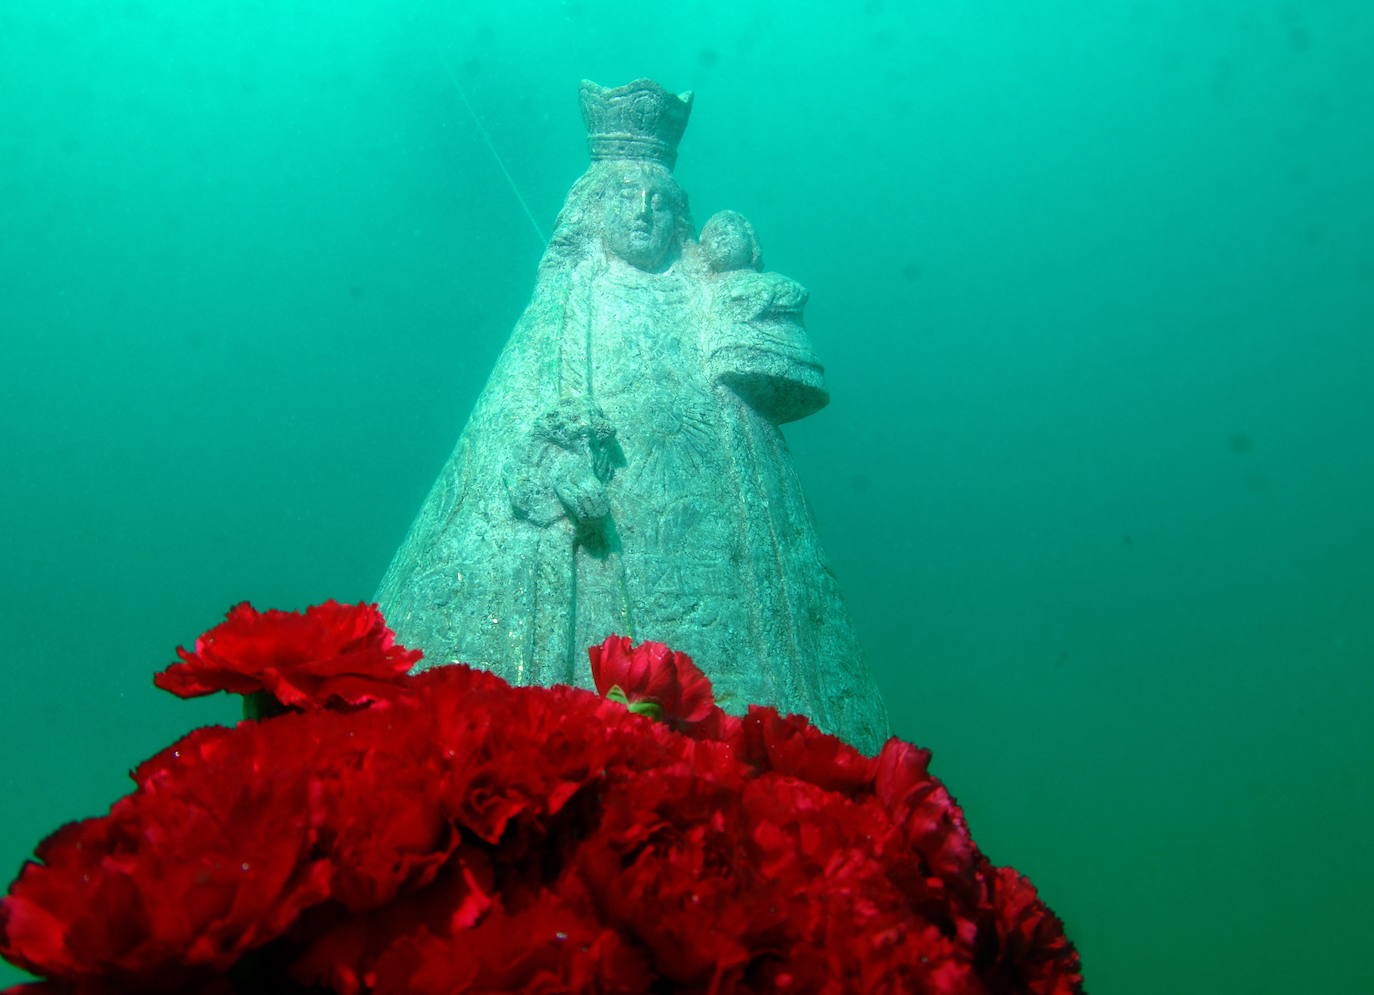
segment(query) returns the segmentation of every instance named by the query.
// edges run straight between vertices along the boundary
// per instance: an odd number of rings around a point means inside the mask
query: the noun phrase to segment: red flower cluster
[[[581,992],[1070,993],[1082,990],[1077,958],[1058,921],[1018,873],[991,865],[972,843],[957,805],[927,769],[929,753],[894,739],[871,759],[795,717],[754,706],[744,718],[727,716],[711,703],[709,685],[687,658],[654,643],[636,648],[616,637],[591,651],[600,683],[616,682],[629,702],[651,698],[680,729],[580,689],[513,688],[492,674],[457,665],[391,678],[384,693],[339,692],[320,660],[341,660],[366,606],[300,615],[316,627],[320,657],[308,651],[307,624],[277,620],[285,645],[273,649],[262,617],[241,606],[175,667],[182,687],[294,688],[294,710],[275,718],[195,731],[134,770],[137,788],[102,817],[66,826],[44,841],[0,905],[0,953],[48,979],[49,992],[191,991],[213,993],[326,990],[344,993]],[[389,632],[369,643],[391,652]],[[311,681],[282,663],[293,657]]]

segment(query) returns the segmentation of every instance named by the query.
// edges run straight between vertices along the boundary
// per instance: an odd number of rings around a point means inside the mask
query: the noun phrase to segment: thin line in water
[[[541,247],[547,245],[548,239],[538,222],[477,113],[446,56],[441,53],[441,61],[448,77],[472,119],[481,137],[506,180],[540,242]]]

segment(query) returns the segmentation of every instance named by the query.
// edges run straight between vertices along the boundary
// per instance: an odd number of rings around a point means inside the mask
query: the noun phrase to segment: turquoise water
[[[4,618],[0,850],[6,874],[58,823],[98,812],[125,789],[124,770],[193,725],[234,717],[227,701],[178,702],[152,688],[149,675],[239,599],[278,608],[369,597],[461,426],[529,290],[541,245],[454,85],[460,84],[545,231],[585,161],[575,86],[647,76],[698,96],[678,167],[698,221],[727,206],[751,217],[770,266],[810,286],[809,332],[828,366],[833,405],[786,432],[899,734],[929,748],[986,852],[1029,873],[1078,941],[1093,993],[1374,991],[1368,946],[1374,638],[1374,186],[1368,179],[1374,143],[1374,7],[1347,2],[927,3],[530,3],[10,0],[0,3],[0,422],[4,423],[0,603]]]

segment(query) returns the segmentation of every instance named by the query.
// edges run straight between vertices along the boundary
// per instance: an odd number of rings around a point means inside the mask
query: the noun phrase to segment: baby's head
[[[710,218],[702,229],[699,242],[709,268],[715,272],[722,272],[747,269],[758,271],[763,267],[761,255],[752,225],[742,214],[728,209],[717,213]]]

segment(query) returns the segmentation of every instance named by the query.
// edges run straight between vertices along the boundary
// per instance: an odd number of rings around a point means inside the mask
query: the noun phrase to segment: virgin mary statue
[[[751,702],[804,713],[823,729],[873,753],[887,734],[886,714],[866,668],[778,425],[822,408],[829,400],[800,319],[807,291],[785,276],[764,272],[752,227],[739,213],[721,211],[696,237],[684,192],[671,173],[693,100],[641,79],[613,90],[583,81],[580,94],[592,163],[570,191],[538,270],[531,301],[517,324],[457,444],[382,581],[377,599],[402,642],[423,649],[430,661],[461,660],[520,684],[589,683],[586,649],[613,634],[658,641],[689,654],[712,680],[719,705],[738,714]]]

